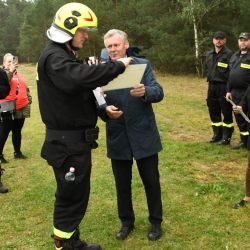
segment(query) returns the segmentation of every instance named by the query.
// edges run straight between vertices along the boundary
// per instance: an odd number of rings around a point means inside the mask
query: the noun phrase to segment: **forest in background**
[[[204,58],[207,50],[212,48],[211,42],[213,33],[218,30],[226,32],[228,39],[228,47],[235,51],[238,49],[237,40],[239,33],[243,31],[249,31],[250,0],[93,0],[77,0],[87,5],[95,12],[98,18],[98,32],[94,32],[90,35],[90,39],[81,53],[82,58],[92,55],[99,56],[100,52],[103,47],[103,36],[110,28],[117,28],[126,31],[129,37],[130,45],[137,46],[142,49],[141,54],[150,59],[155,69],[163,73],[173,73],[178,74],[195,73],[200,76],[204,76]],[[0,56],[3,56],[7,51],[19,56],[21,62],[32,63],[36,63],[41,52],[49,41],[46,36],[46,32],[49,27],[58,8],[64,4],[73,1],[59,0],[0,0],[0,19],[1,23],[0,30],[1,34],[0,39]]]

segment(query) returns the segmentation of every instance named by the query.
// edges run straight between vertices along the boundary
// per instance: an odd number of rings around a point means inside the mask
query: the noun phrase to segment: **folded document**
[[[102,87],[104,91],[129,88],[133,87],[138,84],[141,83],[141,80],[145,71],[147,65],[145,64],[132,64],[127,67],[123,74],[121,74],[116,78],[110,82],[109,81],[108,85]]]

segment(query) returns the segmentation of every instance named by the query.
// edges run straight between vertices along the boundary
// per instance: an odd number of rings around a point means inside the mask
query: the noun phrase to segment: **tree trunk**
[[[190,0],[190,1],[192,12],[193,25],[194,33],[195,50],[195,63],[196,71],[199,77],[201,76],[200,68],[199,57],[200,57],[199,54],[199,48],[198,31],[196,21],[194,13],[194,0]]]

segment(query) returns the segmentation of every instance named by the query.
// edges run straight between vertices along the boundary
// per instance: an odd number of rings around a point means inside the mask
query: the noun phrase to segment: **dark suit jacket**
[[[157,153],[162,149],[160,138],[156,124],[155,117],[151,103],[160,102],[164,96],[162,88],[156,80],[153,73],[150,62],[146,59],[134,57],[133,64],[147,64],[145,72],[141,81],[145,86],[146,90],[146,94],[144,98],[138,97],[132,97],[130,94],[130,89],[125,89],[108,91],[106,100],[108,105],[114,105],[124,112],[120,118],[115,120],[111,119],[107,121],[106,125],[107,141],[107,156],[112,159],[122,160],[139,159],[147,157]]]

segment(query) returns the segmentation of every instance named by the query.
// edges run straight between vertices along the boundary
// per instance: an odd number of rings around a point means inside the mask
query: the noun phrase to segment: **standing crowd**
[[[6,53],[3,58],[3,66],[0,72],[2,82],[1,82],[0,117],[0,184],[0,193],[8,193],[8,188],[4,186],[2,182],[1,177],[4,171],[1,165],[9,162],[4,158],[3,150],[6,142],[8,138],[9,133],[12,132],[12,142],[14,149],[14,159],[26,159],[26,157],[21,150],[22,130],[25,120],[25,119],[30,117],[30,106],[32,99],[27,86],[26,81],[22,75],[17,71],[18,63],[18,59],[10,53]]]
[[[238,38],[238,44],[239,50],[233,54],[226,46],[226,34],[221,31],[214,32],[213,39],[212,39],[214,47],[211,51],[208,52],[206,58],[208,87],[207,104],[213,131],[213,137],[207,142],[212,143],[216,143],[219,145],[229,145],[230,143],[234,128],[232,113],[233,109],[236,122],[239,129],[240,137],[240,141],[238,145],[233,145],[231,148],[237,150],[242,148],[248,150],[248,165],[246,173],[246,196],[232,207],[236,209],[243,207],[250,201],[250,146],[249,129],[250,127],[247,120],[241,113],[243,112],[250,115],[249,111],[250,103],[249,105],[250,94],[249,90],[250,82],[250,32],[241,32]],[[232,101],[233,107],[230,102],[228,101]]]

